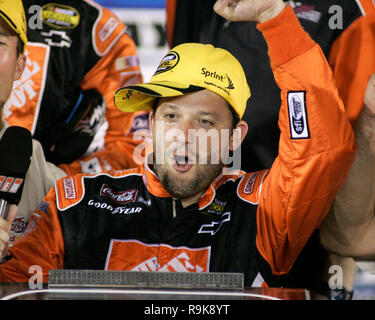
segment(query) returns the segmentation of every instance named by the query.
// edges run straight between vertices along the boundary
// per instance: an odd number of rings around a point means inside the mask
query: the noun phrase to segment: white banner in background
[[[166,21],[165,9],[117,8],[108,8],[113,12],[128,26],[128,31],[134,40],[137,46],[138,53],[140,60],[142,74],[145,82],[149,81],[156,69],[159,63],[168,50],[165,27]]]

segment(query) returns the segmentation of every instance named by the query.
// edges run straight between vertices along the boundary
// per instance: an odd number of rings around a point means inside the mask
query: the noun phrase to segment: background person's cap
[[[20,38],[24,45],[24,53],[26,48],[27,40],[27,33],[26,20],[25,13],[23,5],[22,0],[0,0],[0,17],[4,19],[8,24],[16,33]]]
[[[203,89],[207,89],[218,94],[226,100],[233,108],[241,119],[246,107],[247,101],[251,94],[242,66],[236,58],[226,50],[203,44],[193,43],[185,43],[175,47],[163,58],[150,82],[143,84],[128,86],[118,90],[115,94],[115,103],[117,108],[122,111],[129,112],[133,112],[145,110],[151,110],[155,98],[160,97],[172,97]]]

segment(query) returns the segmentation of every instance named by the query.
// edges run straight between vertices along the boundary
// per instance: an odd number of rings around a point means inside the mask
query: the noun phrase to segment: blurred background
[[[165,28],[165,0],[95,0],[101,5],[110,9],[127,25],[129,34],[131,35],[136,43],[141,66],[141,70],[145,81],[149,81],[161,59],[168,50]]]

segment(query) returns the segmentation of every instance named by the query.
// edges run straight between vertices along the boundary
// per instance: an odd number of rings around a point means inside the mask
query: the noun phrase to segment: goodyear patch
[[[79,24],[80,20],[80,14],[75,8],[68,6],[60,4],[51,3],[43,6],[42,9],[42,21],[49,26],[56,29],[72,29],[76,28]]]
[[[170,51],[162,60],[159,65],[155,73],[155,75],[160,73],[168,71],[175,67],[178,63],[180,59],[178,52]]]

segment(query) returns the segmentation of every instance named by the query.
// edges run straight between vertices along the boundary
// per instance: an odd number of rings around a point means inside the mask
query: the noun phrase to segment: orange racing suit
[[[43,268],[44,281],[48,281],[48,270],[53,269],[87,269],[212,272],[242,272],[245,276],[245,286],[251,286],[259,273],[270,286],[282,286],[294,262],[312,233],[320,224],[326,215],[337,192],[343,183],[353,161],[356,148],[352,129],[334,83],[331,70],[319,46],[304,32],[289,5],[279,16],[258,25],[268,44],[272,68],[281,93],[279,125],[281,131],[279,154],[271,169],[245,174],[242,170],[219,176],[206,190],[198,202],[185,208],[166,191],[148,163],[142,168],[116,172],[107,172],[94,175],[82,174],[58,180],[31,218],[26,235],[9,250],[6,262],[0,265],[0,281],[27,281],[29,265],[39,265]]]

